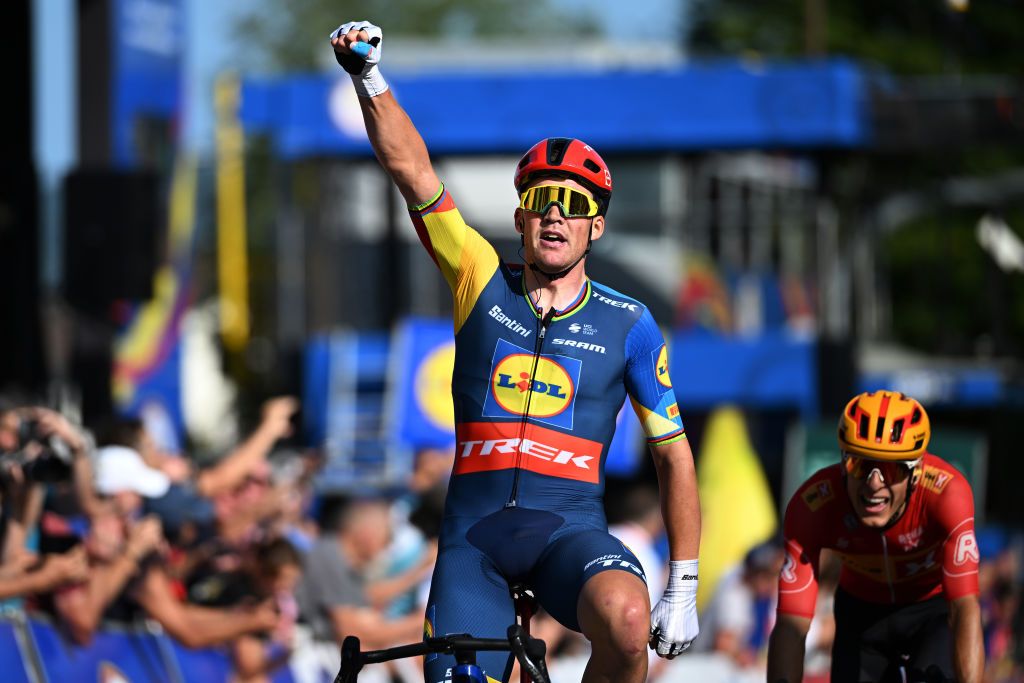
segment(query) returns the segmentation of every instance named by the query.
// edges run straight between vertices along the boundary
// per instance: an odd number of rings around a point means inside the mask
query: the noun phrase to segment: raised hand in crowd
[[[23,554],[19,560],[0,568],[0,599],[4,599],[47,592],[67,584],[83,581],[88,575],[89,569],[85,549],[80,546],[62,554],[46,554],[40,560],[30,553]]]
[[[292,434],[292,418],[300,408],[300,402],[293,397],[283,396],[270,399],[263,404],[260,423],[250,436],[214,466],[204,470],[197,475],[196,488],[199,493],[208,498],[213,498],[223,493],[231,491],[243,483],[248,474],[264,461],[277,441]]]

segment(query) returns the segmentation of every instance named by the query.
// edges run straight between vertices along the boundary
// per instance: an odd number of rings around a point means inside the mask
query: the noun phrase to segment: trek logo
[[[579,348],[583,350],[591,351],[602,354],[606,354],[606,348],[600,345],[569,339],[556,338],[551,341],[555,345],[560,345],[570,347]]]
[[[525,338],[530,336],[532,331],[514,319],[504,314],[502,310],[499,306],[495,305],[488,311],[488,315],[509,329]]]
[[[613,307],[627,309],[634,312],[638,310],[638,305],[634,303],[614,300],[606,297],[594,290],[592,297],[597,299],[603,303]]]
[[[512,469],[517,464],[523,469],[545,475],[596,484],[599,480],[600,458],[603,447],[600,443],[572,436],[532,424],[527,426],[525,437],[519,437],[520,423],[481,423],[461,423],[457,429],[457,443],[454,470],[456,475],[478,472]]]
[[[613,567],[631,570],[641,577],[644,577],[642,570],[634,564],[627,560],[623,560],[622,555],[617,554],[613,555],[605,555],[591,561],[584,566],[584,573],[595,565],[605,568]]]
[[[482,413],[486,417],[509,418],[521,418],[528,410],[530,418],[561,428],[572,430],[576,390],[581,373],[582,361],[568,356],[548,354],[535,356],[532,352],[499,338],[493,355],[488,392],[485,398]]]
[[[606,168],[604,170],[604,177],[605,187],[610,190],[612,188],[612,184],[610,172],[610,169]],[[585,144],[584,147],[585,150],[593,152],[593,148]]]
[[[652,360],[654,360],[655,376],[661,388],[660,390],[662,394],[672,387],[669,371],[667,352],[667,347],[663,344],[660,348],[652,353]]]

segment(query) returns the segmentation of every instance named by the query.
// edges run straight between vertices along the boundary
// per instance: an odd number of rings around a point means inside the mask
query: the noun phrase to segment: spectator
[[[295,624],[299,613],[294,592],[302,572],[301,556],[286,539],[277,538],[259,543],[252,548],[241,569],[207,580],[204,584],[206,604],[218,607],[236,607],[272,601],[280,615],[278,623],[272,632],[257,635],[245,634],[236,639],[230,647],[235,669],[235,683],[255,683],[265,681],[274,671],[287,664],[292,650]]]
[[[55,411],[39,407],[19,407],[12,402],[0,399],[0,501],[3,505],[2,525],[0,529],[3,550],[0,554],[0,599],[19,598],[47,592],[67,584],[83,580],[89,572],[84,549],[61,548],[59,552],[38,555],[28,548],[43,504],[44,482],[63,481],[73,490],[83,494],[85,505],[96,506],[97,501],[91,490],[91,471],[88,459],[89,442],[84,433]]]
[[[432,559],[436,554],[436,540],[439,534],[445,496],[454,458],[453,446],[445,449],[429,447],[416,451],[412,472],[405,488],[397,497],[392,505],[392,539],[386,551],[368,573],[371,579],[381,580],[390,579],[403,575],[422,563],[428,554]],[[413,586],[398,595],[385,606],[387,617],[394,618],[425,609],[429,583],[425,580],[421,586]]]
[[[422,614],[411,614],[395,619],[386,618],[382,609],[391,599],[428,577],[433,563],[433,555],[428,556],[409,572],[400,576],[372,583],[367,581],[366,570],[387,546],[391,535],[391,519],[388,501],[376,499],[330,499],[321,508],[321,537],[304,559],[305,572],[296,593],[301,618],[309,627],[313,642],[304,656],[316,662],[315,666],[333,675],[338,669],[338,646],[347,635],[358,636],[364,648],[373,649],[418,640],[422,634]]]
[[[772,540],[757,545],[747,552],[741,565],[726,574],[720,581],[702,617],[703,629],[700,637],[701,649],[719,653],[729,658],[735,666],[744,669],[763,664],[768,638],[774,621],[777,582],[784,558],[782,544],[777,540]]]

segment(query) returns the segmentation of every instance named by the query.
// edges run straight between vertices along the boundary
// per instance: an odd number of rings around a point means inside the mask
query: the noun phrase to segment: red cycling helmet
[[[542,177],[571,178],[579,182],[592,192],[601,206],[601,214],[606,214],[612,190],[611,174],[606,163],[594,149],[580,140],[571,138],[548,138],[537,143],[524,155],[517,165],[514,181],[517,192],[522,193],[523,189],[529,182]]]

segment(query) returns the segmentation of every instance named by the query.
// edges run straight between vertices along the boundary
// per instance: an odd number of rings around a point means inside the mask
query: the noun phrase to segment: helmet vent
[[[589,170],[595,173],[600,173],[601,170],[600,166],[590,159],[585,159],[582,165]]]
[[[568,138],[552,138],[548,140],[547,151],[547,163],[554,166],[560,166],[572,140]]]
[[[923,448],[924,440],[923,438],[922,438],[915,441],[915,450],[919,450]]]
[[[891,441],[896,444],[902,440],[903,432],[905,424],[905,419],[899,419],[894,422],[892,432]]]
[[[858,438],[865,439],[868,437],[869,425],[869,419],[867,415],[861,415],[858,426]]]
[[[921,420],[922,416],[922,412],[919,408],[915,408],[912,414],[911,420],[911,424],[914,425],[918,424]]]
[[[881,417],[877,420],[876,425],[875,436],[876,442],[881,442],[883,435],[884,431],[885,421],[884,417]]]
[[[527,165],[531,161],[532,155],[526,155],[519,161],[518,166],[520,169]]]

